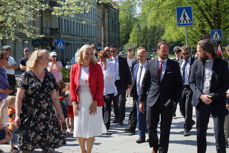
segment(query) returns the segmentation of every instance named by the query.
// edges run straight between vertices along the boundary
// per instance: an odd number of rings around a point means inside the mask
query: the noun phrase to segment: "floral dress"
[[[46,70],[43,82],[40,81],[32,71],[28,71],[23,73],[21,77],[21,81],[20,82],[19,87],[25,89],[25,95],[22,102],[21,115],[20,113],[21,123],[19,128],[20,142],[20,150],[33,150],[39,148],[47,150],[51,149],[53,150],[59,147],[65,143],[65,139],[63,131],[62,133],[58,122],[57,117],[54,106],[52,101],[51,94],[54,89],[57,89],[57,85],[54,76]]]

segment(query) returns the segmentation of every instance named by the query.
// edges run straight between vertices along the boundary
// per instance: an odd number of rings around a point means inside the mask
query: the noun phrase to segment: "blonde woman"
[[[64,136],[60,129],[60,126],[64,120],[64,119],[61,107],[58,101],[57,92],[56,93],[57,85],[54,76],[46,70],[49,60],[49,54],[47,50],[35,50],[30,57],[27,63],[27,71],[22,74],[19,87],[17,91],[16,100],[16,109],[15,124],[19,129],[19,134],[21,139],[20,146],[20,150],[24,153],[31,153],[35,149],[40,148],[46,153],[50,153],[60,146],[65,143]]]
[[[76,55],[78,60],[77,59],[77,64],[74,64],[71,69],[70,78],[70,90],[71,100],[73,104],[74,116],[74,135],[77,139],[80,145],[81,153],[91,153],[94,141],[94,137],[102,134],[103,121],[102,114],[102,107],[104,103],[103,95],[104,85],[103,75],[101,67],[93,57],[94,56],[92,47],[89,45],[85,45],[81,47]]]

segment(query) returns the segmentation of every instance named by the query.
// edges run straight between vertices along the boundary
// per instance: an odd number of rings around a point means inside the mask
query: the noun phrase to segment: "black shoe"
[[[123,122],[119,122],[117,123],[121,126],[123,126]]]
[[[135,130],[132,130],[128,128],[124,130],[126,131],[124,132],[131,133],[129,134],[133,135],[135,134]]]
[[[190,131],[186,130],[184,132],[184,136],[190,136]]]
[[[145,138],[139,137],[138,141],[137,139],[136,142],[137,143],[144,143],[145,142]]]
[[[114,122],[112,123],[118,123],[118,120],[116,119],[112,121]]]

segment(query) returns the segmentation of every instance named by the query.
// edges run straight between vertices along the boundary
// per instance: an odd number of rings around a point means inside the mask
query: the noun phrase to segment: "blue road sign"
[[[65,48],[65,41],[63,40],[56,40],[55,43],[55,48],[60,50],[64,50]]]
[[[179,26],[186,26],[193,25],[193,18],[192,11],[192,7],[178,7],[176,8],[177,24]]]
[[[212,29],[210,32],[210,37],[211,41],[221,41],[222,39],[222,30],[220,29]]]

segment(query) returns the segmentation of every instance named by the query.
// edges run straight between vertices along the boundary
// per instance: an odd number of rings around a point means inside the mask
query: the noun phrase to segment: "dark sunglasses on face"
[[[117,51],[110,51],[111,53],[115,53]]]
[[[181,53],[184,55],[189,55],[189,53]]]

